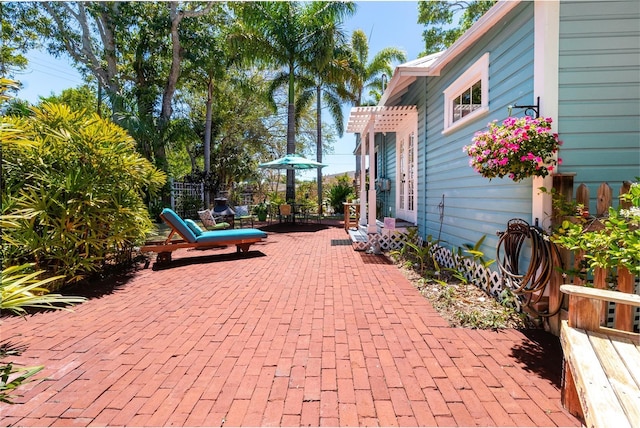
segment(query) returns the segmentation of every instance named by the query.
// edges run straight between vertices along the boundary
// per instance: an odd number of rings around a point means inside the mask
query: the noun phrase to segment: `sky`
[[[422,33],[425,27],[417,22],[418,1],[356,1],[356,14],[344,23],[345,32],[349,35],[356,29],[362,29],[369,38],[369,59],[371,60],[377,52],[386,47],[395,47],[406,51],[407,60],[414,60],[423,49]],[[39,97],[60,94],[63,89],[80,86],[83,82],[79,74],[70,64],[68,57],[54,58],[45,53],[33,51],[29,55],[29,68],[16,77],[24,86],[17,96],[32,103],[38,102]],[[353,151],[355,144],[355,134],[346,133],[336,141],[332,154],[323,154],[323,163],[328,164],[323,170],[323,175],[335,174],[355,170],[355,158]],[[302,179],[315,179],[315,171],[300,172],[298,177]],[[349,105],[343,108],[345,126],[348,120]]]

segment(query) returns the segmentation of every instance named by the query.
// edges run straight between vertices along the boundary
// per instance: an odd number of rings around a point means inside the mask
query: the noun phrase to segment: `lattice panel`
[[[499,273],[474,262],[473,260],[455,255],[447,248],[443,247],[437,247],[434,251],[434,258],[441,268],[456,269],[463,272],[466,279],[471,283],[488,293],[495,298],[498,298],[503,289],[502,284],[502,279]],[[520,301],[516,302],[518,312],[522,310],[522,306]]]
[[[404,245],[404,234],[397,232],[393,232],[388,235],[377,235],[380,244],[380,248],[384,251],[395,250],[402,248]]]
[[[171,201],[171,208],[184,218],[197,218],[197,209],[192,208],[188,211],[184,211],[183,199],[200,200],[201,204],[199,209],[204,206],[204,187],[203,183],[177,182],[172,182]]]

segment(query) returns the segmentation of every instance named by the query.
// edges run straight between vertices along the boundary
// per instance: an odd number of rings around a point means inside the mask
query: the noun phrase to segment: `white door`
[[[417,152],[416,131],[415,127],[408,127],[398,133],[397,148],[397,169],[398,173],[397,177],[396,210],[396,217],[413,223],[417,222],[416,196],[417,184]]]

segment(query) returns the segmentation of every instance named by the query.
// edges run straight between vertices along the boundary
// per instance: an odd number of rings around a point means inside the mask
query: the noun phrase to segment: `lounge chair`
[[[251,228],[243,229],[233,229],[213,231],[202,231],[196,223],[191,220],[185,221],[171,209],[165,208],[160,215],[164,222],[169,226],[171,230],[168,236],[164,241],[152,242],[146,243],[141,249],[142,252],[153,252],[157,253],[157,263],[167,263],[171,261],[171,253],[176,250],[182,248],[197,248],[202,249],[218,247],[230,245],[236,245],[237,252],[247,252],[252,244],[259,242],[266,238],[267,234],[260,230]],[[177,233],[183,240],[172,241],[172,237]]]

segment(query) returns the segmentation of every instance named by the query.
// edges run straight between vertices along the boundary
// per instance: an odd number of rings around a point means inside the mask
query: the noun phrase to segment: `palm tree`
[[[338,136],[342,138],[344,129],[344,121],[342,107],[343,102],[353,101],[351,95],[347,89],[346,82],[351,78],[352,70],[349,66],[348,57],[349,52],[345,45],[334,46],[334,55],[328,62],[311,64],[308,68],[308,78],[299,82],[307,86],[300,96],[296,105],[296,113],[309,108],[312,100],[316,100],[316,142],[317,146],[316,151],[317,162],[322,163],[323,152],[322,117],[323,101],[332,117]],[[318,212],[322,216],[322,170],[318,169],[317,175],[318,197]]]
[[[356,30],[352,33],[351,46],[352,51],[351,66],[354,72],[353,77],[349,82],[350,90],[356,106],[363,106],[363,94],[366,89],[377,89],[382,87],[382,75],[392,76],[392,61],[397,61],[402,62],[406,61],[406,54],[397,48],[391,47],[384,48],[376,54],[369,63],[369,49],[368,40],[365,34],[362,30]]]
[[[269,93],[274,94],[277,88],[286,85],[288,93],[287,121],[287,154],[295,153],[295,106],[296,80],[301,78],[306,66],[315,62],[327,62],[332,54],[332,49],[328,48],[320,49],[321,43],[329,43],[329,38],[325,37],[324,29],[326,24],[340,20],[345,13],[353,9],[353,4],[340,2],[312,2],[308,3],[290,2],[248,2],[237,5],[237,10],[240,18],[238,30],[235,34],[236,46],[245,53],[245,58],[252,62],[264,64],[279,70],[274,77]],[[289,170],[287,174],[286,200],[295,200],[294,172]],[[314,60],[311,55],[317,55]]]

